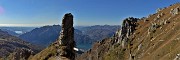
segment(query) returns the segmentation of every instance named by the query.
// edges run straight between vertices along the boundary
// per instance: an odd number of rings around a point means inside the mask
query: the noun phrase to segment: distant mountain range
[[[120,30],[120,26],[116,25],[115,26],[107,25],[93,25],[95,26],[91,26],[80,28],[79,27],[80,32],[81,30],[84,35],[88,35],[92,40],[95,40],[93,42],[101,40],[105,38],[107,38],[113,36],[114,33],[115,35],[115,30],[116,32],[119,28]]]
[[[0,31],[0,58],[9,56],[10,54],[18,51],[23,49],[26,50],[32,51],[32,54],[34,54],[38,52],[42,49],[40,46],[33,45],[30,43],[26,42],[19,38],[11,35],[9,34],[7,34],[9,33],[1,30]]]
[[[71,25],[68,25],[68,23],[62,24],[64,28],[62,29],[63,31],[62,36],[59,36],[65,39],[57,39],[61,29],[61,26],[57,25],[49,26],[45,26],[38,28],[34,29],[31,31],[20,36],[23,39],[32,43],[34,43],[46,46],[46,45],[50,44],[49,46],[40,52],[33,56],[25,53],[29,53],[26,51],[32,51],[30,50],[38,51],[38,47],[29,43],[25,42],[18,38],[14,36],[10,35],[6,32],[0,30],[0,56],[5,56],[10,55],[7,57],[11,59],[3,59],[1,60],[18,60],[16,59],[19,55],[19,58],[23,58],[25,60],[179,60],[180,58],[180,3],[176,3],[167,7],[161,8],[158,9],[157,12],[146,17],[138,18],[131,17],[124,19],[122,23],[121,28],[118,26],[112,26],[106,25],[100,26],[100,25],[84,27],[78,27],[78,29],[76,29],[72,28],[72,21],[68,21],[73,19],[71,15],[70,14],[71,18],[63,18],[68,20],[63,20],[67,22]],[[74,36],[75,34],[75,40],[77,44],[78,45],[87,47],[88,44],[93,44],[92,48],[85,52],[79,55],[75,55],[75,50],[79,50],[80,49],[74,47],[73,43],[74,43]],[[13,50],[19,50],[15,53],[12,52],[16,52]],[[74,31],[76,31],[74,35],[72,35]],[[50,42],[54,42],[51,45]],[[68,16],[70,15],[66,15],[64,16]],[[22,59],[17,59],[20,60]]]
[[[93,43],[94,42],[98,41],[105,38],[113,36],[113,35],[115,32],[115,31],[119,30],[117,29],[121,27],[120,26],[116,26],[104,25],[94,25],[96,26],[91,26],[81,27],[77,29],[75,29],[75,42],[76,40],[77,47],[85,49],[89,49]],[[58,37],[61,30],[61,26],[59,25],[54,25],[52,26],[45,26],[38,28],[36,28],[31,31],[21,35],[18,37],[22,38],[22,39],[32,43],[38,44],[43,46],[47,46],[51,43],[55,41],[56,41],[56,40]]]
[[[37,27],[0,27],[1,30],[4,31],[8,32],[9,34],[14,36],[18,36],[25,33],[30,31],[34,29],[35,28]]]

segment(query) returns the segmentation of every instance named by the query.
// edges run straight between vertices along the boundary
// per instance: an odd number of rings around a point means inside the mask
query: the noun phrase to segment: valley
[[[8,7],[6,4],[1,6],[1,2],[5,2],[4,0],[0,2],[0,21],[1,19],[0,25],[6,25],[0,27],[0,60],[180,60],[180,2],[177,0],[171,1],[167,1],[159,3],[160,1],[155,2],[151,1],[146,2],[140,1],[133,2],[129,1],[99,1],[99,3],[93,1],[88,1],[89,3],[83,5],[82,2],[84,3],[86,1],[78,1],[76,5],[74,1],[70,1],[68,5],[63,1],[62,2],[58,1],[44,1],[39,4],[37,1],[33,0],[29,3],[26,1],[28,8],[28,13],[24,15],[19,15],[16,13],[12,13],[18,16],[12,20],[11,21],[13,15],[8,15],[9,11],[3,15],[5,9],[8,9],[2,7],[4,6]],[[32,11],[37,13],[37,15],[31,15]],[[18,13],[25,14],[24,10]],[[60,10],[62,10],[61,13],[56,12]],[[39,9],[40,7],[45,9],[43,10]],[[63,14],[65,15],[60,16],[58,14]],[[20,16],[24,16],[25,17],[17,18]],[[37,10],[33,10],[34,9],[35,6]],[[8,22],[13,24],[6,24]],[[49,8],[44,8],[44,6],[48,7]],[[75,4],[69,4],[73,2]],[[9,16],[9,19],[5,18]],[[19,10],[14,9],[18,12]],[[22,4],[22,0],[20,3]],[[47,4],[51,3],[51,5]],[[52,11],[48,11],[49,9]],[[153,11],[153,9],[157,9]],[[47,14],[43,13],[47,12]],[[10,25],[14,25],[13,27]],[[30,6],[35,5],[32,7]],[[65,10],[61,9],[64,8]],[[34,26],[36,27],[29,27]]]

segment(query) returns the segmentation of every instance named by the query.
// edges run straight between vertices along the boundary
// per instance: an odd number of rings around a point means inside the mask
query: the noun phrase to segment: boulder
[[[162,9],[163,8],[158,8],[156,12],[157,13],[161,11]]]
[[[180,54],[177,54],[175,58],[173,59],[176,60],[180,60]]]
[[[180,8],[178,7],[175,8],[170,10],[170,12],[172,15],[176,15],[179,14],[180,10]]]

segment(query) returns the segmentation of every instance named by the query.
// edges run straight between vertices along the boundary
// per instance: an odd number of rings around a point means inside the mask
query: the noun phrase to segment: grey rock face
[[[23,48],[21,49],[16,49],[17,51],[11,54],[13,55],[10,55],[10,58],[12,58],[12,60],[27,60],[32,54],[33,56],[33,51],[31,49]]]
[[[62,29],[60,34],[61,34],[58,40],[59,42],[60,47],[59,52],[60,52],[59,55],[63,57],[65,57],[71,60],[74,60],[75,58],[75,52],[73,48],[75,47],[74,34],[73,19],[73,15],[70,13],[66,13],[68,14],[65,14],[62,20]]]
[[[137,21],[140,19],[136,18],[130,17],[128,18],[127,18],[123,21],[121,29],[118,30],[115,35],[111,38],[103,39],[102,41],[94,43],[93,48],[88,51],[82,54],[81,56],[77,57],[77,60],[104,60],[105,56],[103,56],[109,53],[110,53],[111,49],[110,51],[111,48],[120,47],[120,49],[122,45],[122,50],[125,50],[127,47],[131,39],[130,40],[131,36],[129,35],[133,34],[136,29],[134,28],[138,26]],[[130,54],[132,53],[128,54],[133,58],[129,58],[129,59],[133,59],[134,54]],[[119,52],[117,51],[114,53],[118,54]],[[117,59],[113,59],[116,60],[120,60],[118,57]],[[118,46],[119,45],[121,46]]]
[[[121,30],[120,29],[119,33],[115,34],[118,35],[118,43],[121,43],[123,48],[124,47],[127,45],[128,39],[131,34],[133,34],[133,33],[135,30],[135,28],[137,24],[136,22],[140,19],[137,18],[129,17],[130,18],[126,18],[123,22]]]
[[[158,8],[156,11],[157,14],[159,12],[162,11],[162,8]]]
[[[119,37],[115,39],[116,42],[120,43],[123,49],[129,48],[128,47],[129,43],[130,45],[131,38],[130,40],[131,36],[129,35],[133,35],[133,34],[136,29],[134,28],[138,25],[137,22],[139,19],[138,18],[128,17],[130,18],[126,18],[123,22],[122,24],[121,31],[120,29],[117,33],[116,31],[116,37]],[[129,53],[130,58],[129,59],[129,60],[133,60],[134,59],[131,53]],[[118,41],[116,41],[116,40],[117,40]]]
[[[174,8],[176,9],[171,9],[170,13],[173,15],[175,15],[179,14],[180,10],[180,8],[178,7]]]
[[[180,60],[180,54],[177,54],[175,58],[173,59],[176,60]]]
[[[156,29],[160,27],[161,26],[156,23],[151,23],[151,25],[148,30],[148,34],[150,34],[152,31],[153,33],[156,32]]]

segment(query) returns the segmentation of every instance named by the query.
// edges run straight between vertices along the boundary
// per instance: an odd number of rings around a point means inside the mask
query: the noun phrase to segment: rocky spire
[[[59,39],[58,38],[60,47],[59,52],[60,57],[64,57],[68,59],[69,60],[74,60],[75,58],[75,52],[73,48],[75,47],[74,34],[73,19],[73,15],[70,13],[66,13],[68,14],[65,14],[62,20],[62,28]]]
[[[131,17],[127,18],[123,21],[122,26],[120,31],[118,31],[116,35],[118,35],[118,39],[117,39],[119,44],[120,43],[121,43],[123,48],[126,46],[124,45],[128,45],[125,43],[127,43],[129,36],[133,34],[133,33],[136,29],[135,28],[137,24],[136,22],[140,19],[137,18],[136,18]]]

